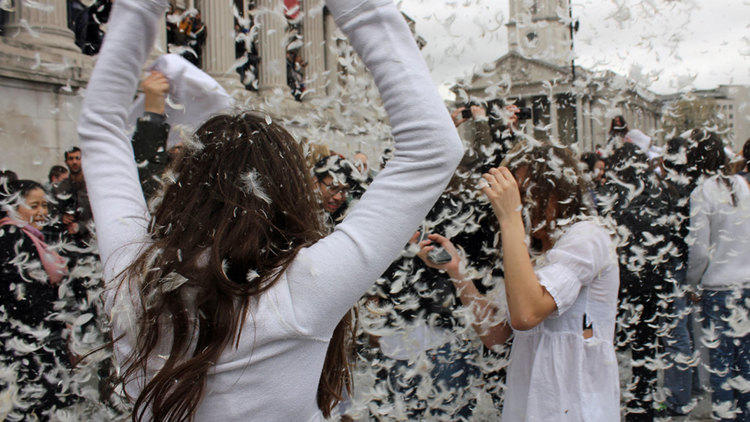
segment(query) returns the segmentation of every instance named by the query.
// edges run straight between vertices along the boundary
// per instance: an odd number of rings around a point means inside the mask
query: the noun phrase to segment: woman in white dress
[[[506,167],[495,168],[483,176],[487,183],[482,190],[491,203],[500,225],[508,319],[498,304],[479,293],[463,266],[458,252],[448,239],[436,234],[429,235],[429,239],[421,243],[420,257],[429,265],[447,271],[452,278],[463,304],[471,308],[475,317],[474,328],[488,347],[503,343],[514,333],[503,413],[503,421],[619,421],[619,394],[618,371],[613,341],[619,282],[618,262],[612,237],[602,223],[590,214],[583,202],[582,180],[572,155],[567,149],[545,146],[526,146],[506,159]],[[439,266],[430,261],[427,254],[434,248],[437,243],[452,255],[452,261]],[[532,238],[540,244],[543,254],[532,262],[525,240],[527,226]],[[524,207],[528,225],[524,226]]]

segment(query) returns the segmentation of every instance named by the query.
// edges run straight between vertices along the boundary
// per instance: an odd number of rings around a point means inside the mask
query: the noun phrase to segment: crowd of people
[[[0,410],[7,420],[63,418],[64,414],[112,419],[131,412],[135,419],[206,419],[319,420],[337,415],[346,418],[483,420],[501,415],[503,420],[649,420],[691,413],[697,400],[693,386],[710,391],[715,420],[749,420],[750,338],[746,321],[750,296],[750,139],[739,157],[729,157],[721,137],[703,128],[692,128],[655,150],[652,139],[617,115],[612,119],[609,137],[596,151],[583,152],[526,136],[516,105],[489,111],[479,102],[447,112],[405,22],[394,5],[374,1],[360,9],[329,0],[329,8],[376,80],[393,128],[395,147],[375,169],[360,150],[348,158],[316,143],[297,143],[279,123],[260,112],[218,113],[199,126],[189,142],[169,145],[170,121],[165,112],[167,92],[180,83],[155,70],[138,80],[155,35],[152,29],[165,11],[130,0],[117,0],[125,4],[112,15],[126,24],[107,36],[89,85],[79,128],[82,146],[65,151],[64,166],[52,166],[45,185],[2,172],[0,229],[2,337],[0,387],[6,400]],[[131,136],[124,121],[139,83],[146,99]],[[472,123],[474,138],[460,141],[456,127]],[[706,367],[711,382],[702,387],[697,371]],[[393,61],[373,52],[385,49],[401,59]],[[659,392],[657,371],[664,370],[664,395]],[[708,362],[700,361],[700,344],[708,348]],[[704,329],[694,333],[692,319],[699,319]]]
[[[166,16],[167,36],[168,52],[180,55],[197,67],[202,67],[201,61],[203,49],[206,39],[206,27],[201,18],[201,13],[196,8],[185,10],[173,7],[172,6]]]
[[[0,384],[6,405],[1,413],[4,420],[18,420],[60,418],[66,415],[84,414],[99,418],[114,419],[125,410],[118,397],[109,393],[112,387],[108,380],[114,373],[110,352],[102,349],[110,340],[109,330],[100,303],[100,296],[104,287],[100,274],[100,263],[92,242],[94,238],[92,216],[81,164],[81,149],[74,147],[64,153],[65,166],[52,166],[46,183],[18,178],[13,171],[5,170],[1,176],[0,197],[3,205],[0,214],[0,267],[2,316],[1,321],[2,350],[0,357],[3,368]]]
[[[240,15],[239,11],[235,9],[234,24],[235,50],[235,57],[238,61],[235,65],[235,69],[240,76],[240,80],[247,90],[257,91],[259,87],[259,65],[261,58],[258,51],[257,36],[259,29],[255,21],[256,5],[254,1],[249,1],[245,6],[248,12],[246,17]],[[286,82],[295,101],[301,101],[306,90],[304,69],[307,65],[301,54],[301,47],[303,42],[301,34],[301,15],[298,0],[290,0],[285,3],[284,16],[287,22],[284,44],[286,51]]]

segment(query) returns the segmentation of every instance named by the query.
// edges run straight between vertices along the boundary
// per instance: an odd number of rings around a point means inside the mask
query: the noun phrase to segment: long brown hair
[[[527,176],[523,185],[519,187],[523,200],[524,206],[531,221],[531,233],[544,229],[551,234],[560,225],[567,225],[583,217],[592,215],[593,211],[585,204],[584,197],[585,184],[575,157],[568,147],[560,147],[548,144],[542,144],[535,141],[527,143],[522,143],[508,154],[503,163],[514,174],[523,167],[527,167]],[[557,214],[550,220],[546,215],[546,211],[553,200]]]
[[[314,243],[325,235],[321,206],[315,194],[311,175],[300,147],[286,130],[258,113],[221,114],[208,120],[196,131],[193,142],[174,163],[165,176],[161,194],[154,203],[149,233],[152,241],[123,273],[123,278],[137,286],[140,301],[135,348],[124,363],[123,381],[146,376],[148,362],[157,355],[167,355],[163,365],[147,383],[135,400],[132,420],[142,420],[148,413],[155,420],[191,420],[204,394],[209,369],[215,364],[226,347],[237,345],[251,302],[276,282],[302,248]],[[331,340],[318,392],[318,405],[326,416],[339,400],[343,388],[350,388],[348,352],[351,319],[348,314],[339,324]]]

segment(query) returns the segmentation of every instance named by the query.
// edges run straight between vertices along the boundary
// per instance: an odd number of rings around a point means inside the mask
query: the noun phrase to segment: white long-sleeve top
[[[736,197],[736,204],[731,204],[731,193],[727,186],[716,176],[705,179],[692,192],[690,200],[690,220],[688,242],[689,248],[687,281],[692,284],[700,283],[703,288],[714,290],[725,290],[737,287],[750,287],[750,187],[742,176],[735,175],[728,178]]]
[[[396,257],[447,184],[464,152],[454,125],[434,85],[406,23],[391,0],[327,0],[327,6],[374,77],[390,119],[396,144],[395,154],[345,220],[331,234],[300,253],[279,281],[252,306],[241,334],[240,347],[229,346],[211,371],[206,393],[197,412],[197,420],[233,420],[294,421],[318,420],[322,416],[316,405],[316,393],[327,346],[336,324]],[[128,108],[135,94],[141,70],[155,39],[157,24],[169,5],[165,0],[118,0],[114,5],[107,35],[87,89],[79,126],[88,189],[96,226],[98,243],[106,280],[111,281],[139,254],[147,240],[148,211],[142,195],[131,145],[125,128]],[[125,335],[116,345],[116,355],[120,358],[129,352],[133,343],[132,316],[126,303],[135,299],[138,280],[127,280],[114,301],[114,291],[107,296],[114,323],[114,336]],[[129,384],[128,391],[135,395],[144,382]]]

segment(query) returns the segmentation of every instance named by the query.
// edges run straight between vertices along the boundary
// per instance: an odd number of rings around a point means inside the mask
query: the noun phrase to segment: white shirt
[[[618,421],[620,417],[618,368],[613,344],[619,282],[618,262],[614,244],[606,231],[595,222],[585,221],[574,224],[565,231],[552,248],[543,257],[535,271],[540,282],[553,297],[558,309],[535,328],[525,331],[515,330],[507,381],[507,389],[502,418],[504,422],[529,421]],[[584,314],[593,327],[593,338],[583,339],[583,322]]]
[[[242,330],[238,347],[229,346],[209,373],[206,392],[197,410],[196,420],[225,421],[303,421],[323,419],[316,403],[316,393],[328,344],[336,324],[398,255],[448,183],[463,154],[462,143],[404,19],[391,0],[327,0],[327,6],[373,76],[389,116],[396,145],[394,156],[341,224],[329,236],[302,250],[277,283],[253,303]],[[105,280],[110,282],[137,257],[148,237],[147,226],[150,219],[138,179],[138,173],[126,127],[128,112],[137,88],[139,76],[156,38],[158,23],[168,8],[167,0],[116,0],[106,37],[87,88],[78,129],[82,144],[83,160]],[[135,342],[132,324],[136,316],[137,296],[130,294],[137,280],[128,280],[117,295],[111,290],[106,301],[113,321],[113,337],[125,336],[115,344],[116,357],[121,361]],[[127,385],[128,392],[137,395],[145,380],[137,379]]]
[[[741,176],[728,176],[732,189],[735,193],[736,203],[731,204],[731,194],[726,184],[717,176],[710,177],[701,182],[690,195],[690,232],[687,240],[689,247],[687,281],[692,284],[700,283],[703,288],[715,290],[724,290],[739,286],[750,286],[750,188],[746,180]]]

